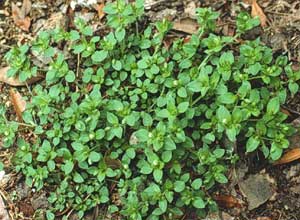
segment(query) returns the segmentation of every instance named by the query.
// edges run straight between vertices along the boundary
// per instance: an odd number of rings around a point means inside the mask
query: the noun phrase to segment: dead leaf
[[[33,77],[29,79],[25,82],[21,82],[18,78],[14,77],[7,77],[7,75],[6,74],[10,67],[2,67],[4,68],[0,68],[0,82],[3,82],[12,86],[21,86],[30,85],[38,81],[39,81],[44,78],[42,75],[39,75],[35,77]]]
[[[180,19],[182,20],[176,21],[174,22],[173,27],[172,29],[175,30],[183,32],[190,34],[196,34],[198,30],[198,24],[194,19],[186,18],[184,19]]]
[[[256,1],[257,0],[252,0],[252,9],[251,13],[252,17],[256,17],[257,16],[259,17],[260,21],[262,27],[266,27],[267,25],[267,18],[262,9],[258,4]]]
[[[105,14],[103,10],[103,9],[105,5],[104,3],[101,3],[94,6],[94,7],[98,14],[98,16],[100,20],[105,16]]]
[[[292,116],[292,115],[288,110],[281,107],[280,110],[280,111],[288,116]]]
[[[21,212],[27,217],[32,217],[35,211],[32,206],[32,205],[25,201],[21,201],[17,204],[20,209],[20,213]]]
[[[28,32],[31,24],[31,21],[30,17],[27,16],[31,9],[31,4],[30,0],[24,0],[22,5],[21,10],[16,4],[12,3],[12,16],[14,21],[17,26],[23,30]]]
[[[104,158],[105,164],[109,167],[113,169],[117,169],[122,167],[122,165],[121,161],[117,159],[113,159],[108,156],[105,156]]]
[[[28,17],[23,18],[25,19],[20,19],[15,22],[18,27],[23,30],[27,32],[29,32],[29,30],[31,23],[31,19]]]
[[[230,195],[218,195],[214,197],[214,199],[218,204],[220,206],[226,208],[241,208],[242,206],[239,200]]]
[[[21,12],[23,16],[24,19],[30,12],[31,10],[31,7],[32,5],[30,0],[24,0],[21,8]]]
[[[282,156],[280,160],[277,161],[273,164],[276,165],[285,164],[293,161],[296,160],[300,159],[300,148],[294,148],[296,149],[292,149],[287,152]]]
[[[23,99],[20,93],[11,88],[10,91],[10,98],[15,111],[20,122],[21,120],[22,122],[22,113],[25,111],[26,107],[26,101],[24,100]]]

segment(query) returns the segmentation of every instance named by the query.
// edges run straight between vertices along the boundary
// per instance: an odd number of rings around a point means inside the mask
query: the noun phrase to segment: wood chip
[[[218,195],[214,197],[214,199],[218,204],[220,206],[226,208],[241,208],[242,206],[239,200],[230,195]]]
[[[20,93],[11,88],[9,92],[11,101],[18,118],[21,123],[22,119],[22,113],[25,111],[26,107],[26,101],[24,100],[23,99]]]

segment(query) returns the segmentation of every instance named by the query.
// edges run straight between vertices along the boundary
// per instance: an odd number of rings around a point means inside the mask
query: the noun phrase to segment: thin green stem
[[[261,79],[263,77],[261,76],[254,76],[256,77],[251,77],[247,79],[250,80]]]

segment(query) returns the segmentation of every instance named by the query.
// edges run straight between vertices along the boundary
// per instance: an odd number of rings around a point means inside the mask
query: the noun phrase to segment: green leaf
[[[280,104],[279,97],[275,97],[273,98],[268,102],[267,107],[267,113],[272,115],[277,113],[278,112],[280,108]]]
[[[228,180],[224,174],[220,173],[216,173],[215,176],[215,180],[220,183],[224,184],[228,182]]]
[[[231,117],[230,113],[226,107],[224,106],[220,106],[217,110],[216,114],[219,121],[220,122],[224,124],[228,123],[231,119]]]
[[[153,175],[154,179],[156,182],[160,182],[163,176],[163,171],[159,169],[154,169]]]
[[[154,123],[153,122],[151,115],[147,113],[144,113],[142,118],[144,126],[150,126]]]
[[[143,165],[141,169],[141,173],[144,174],[148,175],[148,174],[152,173],[153,169],[152,168],[148,162],[144,162],[146,163],[143,163]]]
[[[168,118],[170,115],[169,111],[166,109],[161,109],[163,110],[159,110],[156,115],[161,118]]]
[[[112,66],[115,70],[120,71],[122,69],[122,65],[121,61],[117,60],[113,60],[112,65]]]
[[[93,61],[97,63],[102,62],[108,55],[108,51],[100,50],[102,51],[98,51],[94,52],[94,53],[91,58],[92,58]]]
[[[186,98],[187,96],[187,92],[185,88],[184,87],[180,87],[177,92],[178,96],[182,98]]]
[[[181,102],[178,106],[178,111],[179,113],[183,113],[186,112],[189,106],[189,102]]]
[[[112,128],[111,131],[114,136],[120,138],[122,138],[123,132],[123,131],[122,127],[114,127],[116,128]]]
[[[125,29],[121,28],[123,29],[119,29],[115,32],[115,36],[118,42],[121,42],[125,37],[126,33]]]
[[[164,148],[165,150],[169,150],[171,151],[176,149],[176,145],[172,138],[170,137],[166,137],[164,143]]]
[[[232,93],[228,93],[230,92],[223,94],[217,98],[217,101],[223,104],[231,104],[235,103],[235,102],[237,98],[237,96]]]
[[[113,114],[114,113],[107,112],[107,121],[112,124],[115,125],[119,123],[118,117]]]
[[[64,171],[65,175],[67,175],[71,173],[74,167],[74,163],[70,160],[65,161],[65,164],[62,165],[62,171]]]
[[[89,156],[89,160],[92,162],[97,162],[101,159],[101,155],[97,152],[93,151],[91,152],[90,152]]]
[[[205,203],[201,197],[196,197],[193,201],[192,203],[194,207],[198,209],[202,209],[205,208]]]
[[[195,81],[190,82],[187,86],[188,89],[193,92],[200,92],[201,90],[201,82],[197,80],[193,80]]]
[[[185,182],[183,181],[175,181],[174,186],[174,191],[177,192],[182,192],[185,188]]]
[[[134,133],[134,134],[139,141],[140,142],[144,142],[148,140],[149,138],[149,132],[145,129],[139,129],[139,130]]]
[[[65,76],[65,80],[70,83],[75,81],[76,77],[74,72],[73,71],[69,71],[67,75]]]
[[[246,151],[248,152],[252,152],[256,150],[260,143],[259,139],[258,139],[255,137],[250,137],[247,142],[246,147]]]
[[[298,92],[299,88],[299,85],[298,84],[293,82],[289,82],[288,87],[290,91],[292,94],[293,95],[294,95]]]
[[[172,158],[172,151],[168,150],[166,152],[165,150],[162,154],[162,158],[163,162],[168,163]]]
[[[134,148],[129,148],[126,150],[126,154],[130,159],[134,159],[136,155],[135,150]]]
[[[159,203],[159,207],[162,211],[162,213],[166,212],[167,208],[167,203],[168,205],[167,200],[163,199],[165,200],[160,200]]]
[[[231,142],[235,142],[236,140],[237,131],[236,131],[235,127],[230,127],[232,128],[227,128],[226,130],[226,134],[228,138]]]
[[[79,183],[83,183],[84,181],[83,177],[77,172],[76,171],[73,177],[74,182]]]
[[[54,220],[55,218],[54,212],[53,214],[51,211],[47,210],[46,212],[46,216],[47,220]]]
[[[218,148],[214,150],[213,153],[217,158],[222,158],[225,154],[225,150],[220,148]]]
[[[198,190],[199,190],[202,185],[202,179],[198,178],[194,180],[193,181],[191,185],[193,189]]]
[[[84,122],[79,120],[79,121],[76,122],[75,127],[76,129],[80,131],[84,131],[86,128],[85,123]]]

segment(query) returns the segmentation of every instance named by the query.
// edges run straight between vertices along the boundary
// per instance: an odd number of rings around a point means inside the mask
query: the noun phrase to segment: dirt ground
[[[231,182],[227,185],[220,187],[219,191],[212,193],[220,206],[220,213],[210,215],[205,219],[242,220],[300,220],[300,160],[288,164],[275,166],[266,162],[260,154],[242,156],[240,163],[230,169]],[[75,16],[80,16],[90,23],[96,29],[100,30],[105,20],[105,15],[101,13],[100,7],[105,4],[104,0],[98,0],[96,4],[90,6],[76,5],[79,0],[31,0],[31,9],[21,19],[23,23],[17,20],[15,13],[12,9],[12,2],[21,9],[22,1],[10,0],[0,0],[0,67],[6,66],[3,56],[13,45],[32,40],[41,29],[48,29],[57,25],[71,26]],[[159,20],[165,17],[174,21],[174,28],[171,35],[178,36],[183,36],[191,34],[196,26],[194,8],[209,6],[221,13],[218,22],[218,31],[226,35],[232,35],[235,31],[235,19],[239,11],[244,10],[251,11],[251,1],[201,0],[145,0],[145,6],[149,22]],[[286,54],[294,64],[293,68],[298,69],[300,60],[300,0],[259,0],[258,3],[267,18],[267,23],[264,28],[259,27],[245,35],[243,39],[253,39],[260,37],[262,41],[273,49],[276,54]],[[12,152],[0,148],[0,159],[6,163],[6,174],[0,181],[0,193],[9,211],[11,219],[42,219],[35,210],[46,209],[48,205],[46,192],[34,192],[25,185],[21,176],[13,171],[9,166]],[[290,121],[300,116],[300,97],[289,98],[288,105],[283,107],[290,115]],[[0,82],[0,102],[4,102],[7,106],[11,105],[8,95],[9,86]],[[295,135],[292,141],[292,148],[299,148],[300,133]],[[196,216],[187,216],[183,219],[189,220],[198,219]],[[94,219],[87,215],[86,219]]]

